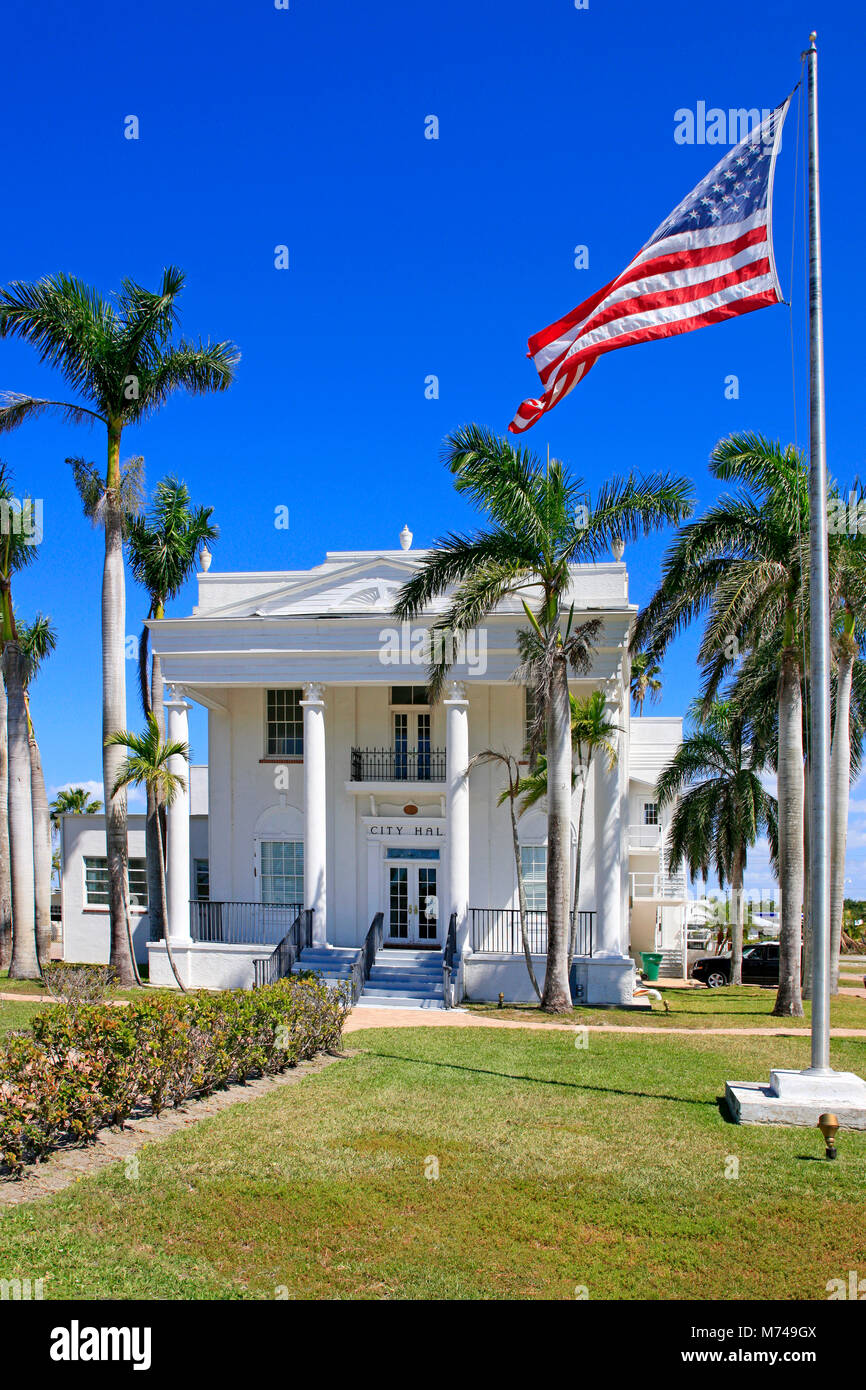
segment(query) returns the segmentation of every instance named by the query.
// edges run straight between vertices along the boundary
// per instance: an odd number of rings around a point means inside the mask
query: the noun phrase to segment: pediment
[[[390,556],[379,557],[372,555],[356,562],[321,566],[288,579],[280,575],[282,582],[242,601],[208,612],[209,617],[274,617],[317,614],[382,614],[391,612],[400,588],[414,573],[422,557],[419,553],[417,559],[405,562]]]

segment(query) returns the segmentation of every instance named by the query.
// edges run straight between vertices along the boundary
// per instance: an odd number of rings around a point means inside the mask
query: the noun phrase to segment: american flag
[[[789,97],[725,156],[667,218],[621,274],[563,318],[529,338],[529,352],[545,388],[540,398],[523,401],[508,429],[522,433],[559,402],[590,369],[601,354],[623,347],[689,331],[783,301],[773,258],[771,224],[773,174]]]

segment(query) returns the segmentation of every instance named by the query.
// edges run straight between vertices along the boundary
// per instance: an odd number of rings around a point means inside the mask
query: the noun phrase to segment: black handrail
[[[446,774],[446,750],[439,748],[398,750],[392,747],[374,748],[351,747],[351,782],[380,781],[444,781]]]
[[[375,914],[367,933],[363,946],[352,966],[351,979],[351,1001],[354,1005],[363,992],[365,984],[370,977],[377,953],[383,946],[384,913],[380,911]]]
[[[443,950],[443,1002],[446,1009],[453,1007],[453,998],[452,981],[455,964],[458,960],[457,945],[457,912],[452,912],[449,920],[449,924]]]
[[[490,952],[519,955],[523,953],[523,946],[519,909],[481,908],[470,908],[470,940],[473,951]],[[547,955],[547,914],[545,910],[532,909],[527,912],[525,926],[527,940],[532,954]],[[593,955],[594,943],[595,911],[579,911],[575,948],[575,956],[589,957]],[[568,915],[573,926],[574,912]]]
[[[312,944],[312,929],[313,911],[309,909],[300,909],[289,930],[270,955],[263,958],[255,958],[253,962],[255,987],[270,984],[291,974],[294,965],[301,957],[303,948]]]
[[[190,933],[194,941],[233,944],[272,944],[278,942],[302,910],[302,903],[281,904],[257,902],[234,902],[193,899],[190,904]]]

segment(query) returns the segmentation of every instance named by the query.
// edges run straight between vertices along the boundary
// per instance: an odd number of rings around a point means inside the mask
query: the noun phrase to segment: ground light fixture
[[[837,1150],[835,1144],[835,1138],[840,1126],[837,1116],[831,1112],[827,1112],[820,1115],[817,1125],[824,1138],[826,1147],[825,1158],[834,1161],[837,1157]]]

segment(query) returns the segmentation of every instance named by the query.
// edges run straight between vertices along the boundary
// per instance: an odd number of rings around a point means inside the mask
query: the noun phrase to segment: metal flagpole
[[[812,993],[811,1072],[829,1073],[830,967],[829,791],[830,725],[830,642],[823,327],[817,92],[817,58],[816,35],[813,31],[806,55],[808,70],[809,191],[809,331],[810,353],[810,697],[811,767],[810,872],[812,947]]]

